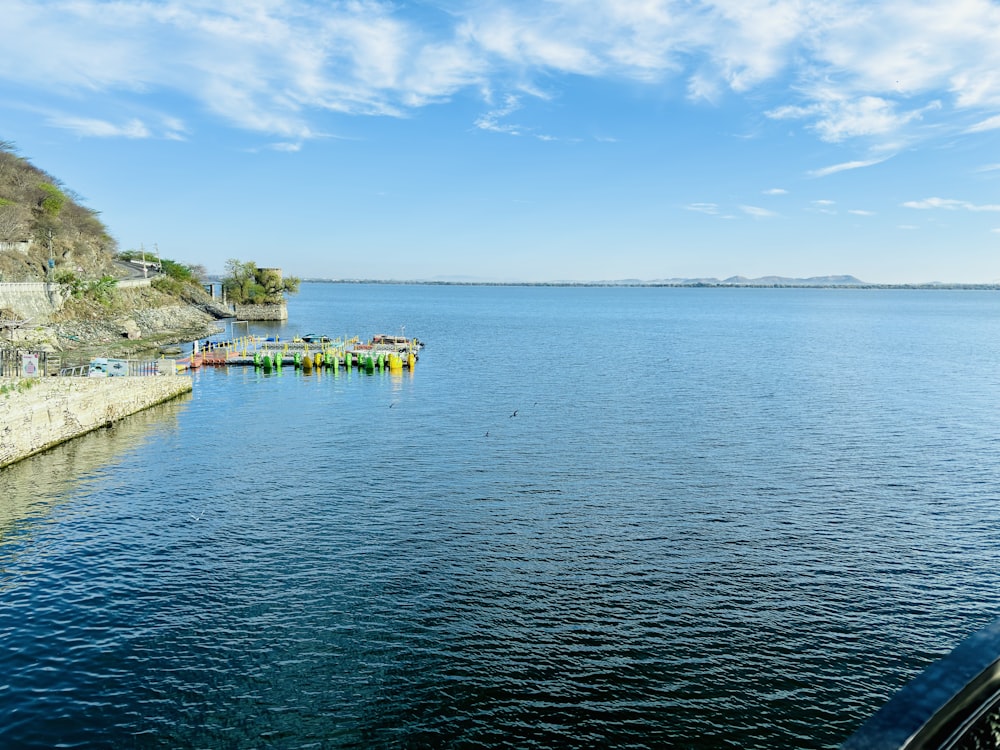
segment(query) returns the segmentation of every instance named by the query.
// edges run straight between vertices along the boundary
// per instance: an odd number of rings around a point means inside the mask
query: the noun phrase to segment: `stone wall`
[[[66,298],[59,284],[40,282],[29,282],[23,283],[7,282],[0,284],[0,309],[6,308],[12,310],[17,315],[37,321],[44,319],[61,308]]]
[[[235,305],[235,316],[237,320],[258,321],[284,321],[288,319],[287,304],[283,302],[279,304],[253,305],[239,304]]]
[[[187,376],[150,376],[146,377],[83,378],[41,378],[25,391],[16,390],[0,394],[0,468],[71,439],[192,390],[192,379]],[[16,385],[17,379],[0,379],[0,385]]]
[[[67,297],[65,289],[59,284],[43,282],[1,282],[0,287],[0,309],[6,308],[14,311],[17,315],[31,319],[36,323],[47,319],[49,315],[61,309]],[[124,289],[150,287],[152,279],[146,278],[118,279],[118,288]]]

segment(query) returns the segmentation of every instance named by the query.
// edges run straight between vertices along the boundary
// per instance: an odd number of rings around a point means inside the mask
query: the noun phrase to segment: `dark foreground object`
[[[945,657],[931,665],[920,675],[902,689],[842,745],[842,750],[962,750],[1000,748],[1000,623],[999,619],[986,628],[970,636]]]

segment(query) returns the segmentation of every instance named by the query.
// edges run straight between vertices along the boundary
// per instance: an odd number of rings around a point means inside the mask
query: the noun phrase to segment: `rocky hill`
[[[60,351],[82,358],[92,355],[117,356],[144,356],[164,344],[193,340],[214,333],[219,327],[215,321],[230,314],[207,295],[201,283],[202,269],[163,259],[150,285],[142,288],[119,288],[117,279],[144,274],[128,267],[129,253],[117,254],[117,244],[94,210],[84,207],[75,195],[54,178],[17,154],[11,144],[0,140],[0,282],[26,282],[53,281],[59,309],[42,315],[18,311],[13,292],[5,305],[0,294],[0,322],[30,318],[30,322],[0,336],[0,344]]]
[[[56,267],[52,270],[66,269],[85,277],[99,277],[113,272],[113,258],[118,246],[95,211],[83,206],[76,195],[56,179],[17,154],[10,143],[0,141],[0,281],[32,281],[44,279],[49,269],[50,251]]]

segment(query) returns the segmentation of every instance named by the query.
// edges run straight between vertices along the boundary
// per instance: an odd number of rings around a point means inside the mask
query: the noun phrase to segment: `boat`
[[[425,345],[416,338],[408,339],[404,336],[400,336],[381,334],[372,337],[371,344],[375,346],[393,347],[398,351],[404,351],[412,348],[414,350],[422,348]]]
[[[332,339],[324,335],[310,333],[299,337],[300,340],[307,343],[321,344],[332,343]]]

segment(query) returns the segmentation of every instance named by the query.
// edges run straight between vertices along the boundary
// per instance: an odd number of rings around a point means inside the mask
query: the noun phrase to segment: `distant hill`
[[[732,276],[720,281],[716,279],[686,279],[681,283],[698,283],[718,285],[751,286],[865,286],[866,283],[850,275],[831,275],[805,278],[797,278],[778,276],[766,276],[753,279],[741,276]]]
[[[81,205],[79,198],[59,181],[16,154],[12,144],[0,140],[0,281],[31,281],[45,279],[48,269],[51,246],[56,271],[67,270],[84,277],[97,277],[112,273],[112,261],[118,246],[98,217],[98,212]]]
[[[413,284],[514,286],[729,286],[762,287],[785,286],[794,287],[873,286],[850,275],[834,275],[804,278],[797,278],[777,276],[766,276],[753,279],[741,276],[733,276],[722,280],[712,277],[690,278],[672,278],[645,280],[635,278],[591,281],[556,280],[544,282],[498,281],[479,278],[454,276],[404,280],[394,279],[359,279],[311,277],[302,280],[309,282],[399,284]]]

